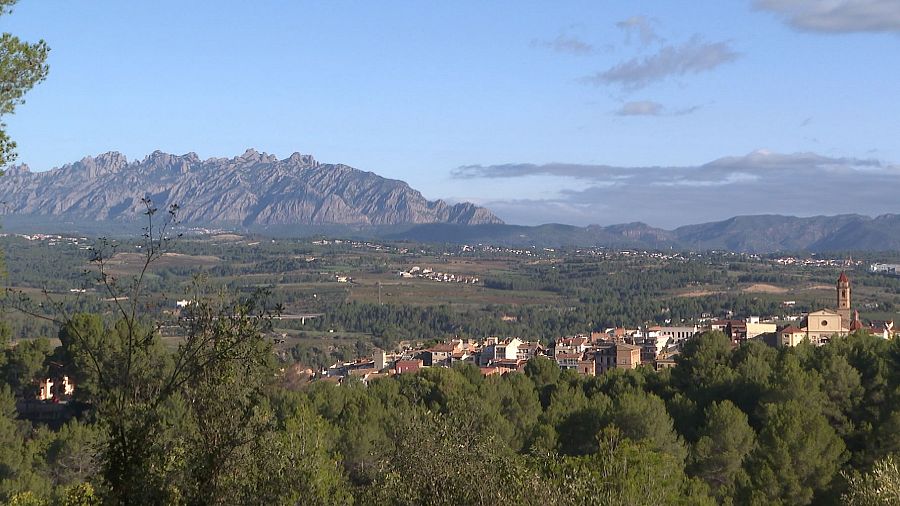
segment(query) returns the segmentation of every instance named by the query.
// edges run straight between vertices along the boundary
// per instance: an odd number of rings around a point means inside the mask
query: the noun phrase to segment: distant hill
[[[140,161],[128,162],[123,154],[110,152],[45,172],[32,173],[27,166],[12,167],[0,180],[1,214],[33,218],[51,217],[69,221],[103,221],[128,222],[140,217],[143,210],[141,199],[148,194],[161,209],[173,202],[181,206],[180,218],[186,223],[247,228],[286,225],[385,225],[430,223],[475,224],[498,224],[503,222],[487,209],[468,203],[450,205],[440,200],[430,202],[404,182],[385,178],[344,165],[319,163],[310,156],[296,153],[283,160],[248,149],[242,156],[202,160],[194,153],[178,156],[157,151]]]
[[[773,215],[736,216],[723,221],[680,227],[672,231],[651,227],[641,222],[620,225],[579,227],[553,224],[530,227],[492,224],[473,227],[461,227],[449,225],[419,225],[398,233],[390,234],[391,238],[431,242],[482,243],[512,246],[532,246],[555,247],[566,246],[585,247],[598,246],[652,249],[701,250],[724,250],[750,253],[797,252],[802,251],[817,252],[862,250],[875,251],[900,250],[900,215],[885,215],[874,218],[857,215],[822,216],[803,218]]]
[[[827,241],[839,230],[845,227],[853,227],[872,219],[867,217],[855,215],[820,216],[805,218],[775,215],[736,216],[723,221],[696,225],[683,226],[674,231],[677,240],[691,249],[700,250],[714,249],[747,252],[756,252],[818,250],[821,242]],[[831,249],[844,250],[843,244],[833,243]]]

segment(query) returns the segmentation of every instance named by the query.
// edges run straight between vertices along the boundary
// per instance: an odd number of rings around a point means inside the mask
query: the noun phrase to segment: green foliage
[[[611,422],[620,429],[625,436],[634,441],[642,442],[652,449],[672,456],[679,462],[683,463],[686,456],[686,449],[678,434],[674,430],[673,423],[666,410],[665,404],[662,399],[654,395],[641,392],[625,393],[615,401],[615,406],[612,411]]]
[[[821,413],[811,409],[798,400],[792,399],[784,402],[763,405],[764,426],[758,435],[759,444],[750,456],[749,465],[750,483],[743,493],[753,501],[763,501],[767,503],[800,504],[810,504],[815,492],[828,486],[847,458],[844,444]]]
[[[47,376],[47,368],[45,363],[52,352],[49,341],[45,338],[21,341],[5,351],[5,364],[0,369],[7,384],[23,397],[32,398],[36,395],[38,389],[37,382]]]
[[[755,445],[755,433],[748,423],[747,416],[729,400],[712,403],[706,412],[706,420],[700,431],[700,437],[693,447],[690,470],[691,474],[705,481],[720,500],[734,495],[736,483],[746,483],[746,472],[743,467],[746,458]]]
[[[900,467],[893,456],[888,456],[876,462],[871,472],[861,475],[847,476],[849,486],[847,491],[842,498],[843,503],[849,506],[888,506],[900,504]]]
[[[36,43],[25,42],[9,33],[3,33],[0,37],[0,84],[0,118],[13,113],[16,107],[22,103],[24,95],[35,85],[43,80],[49,71],[46,62],[49,48],[43,40]],[[15,159],[15,142],[7,135],[5,123],[0,123],[0,168],[5,167]],[[0,15],[9,13],[16,0],[4,0],[0,8]]]
[[[657,451],[643,444],[630,441],[616,428],[608,428],[597,435],[598,451],[590,455],[580,457],[546,458],[534,458],[531,464],[540,468],[549,488],[550,504],[581,505],[691,505],[714,504],[702,485],[695,482],[684,474],[682,465],[678,458],[666,453]]]
[[[541,484],[536,474],[525,467],[523,459],[512,454],[507,446],[494,437],[479,430],[474,420],[463,418],[449,419],[425,413],[404,417],[391,432],[394,444],[378,462],[379,469],[378,478],[368,490],[364,502],[373,504],[380,503],[399,505],[450,505],[539,504]]]
[[[38,495],[30,491],[23,492],[20,492],[15,494],[10,497],[7,504],[10,506],[49,506],[49,502]]]

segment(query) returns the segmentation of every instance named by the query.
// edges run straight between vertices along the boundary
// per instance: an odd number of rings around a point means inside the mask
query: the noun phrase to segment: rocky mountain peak
[[[314,168],[318,166],[318,163],[312,155],[305,155],[298,152],[294,152],[287,158],[283,161],[302,166],[306,166]]]
[[[263,153],[258,152],[253,148],[248,148],[243,154],[233,160],[248,163],[271,163],[277,161],[277,157],[263,152]]]
[[[120,152],[110,151],[93,157],[89,156],[83,158],[78,162],[74,166],[86,172],[88,178],[95,178],[120,171],[129,164],[126,156]]]
[[[13,165],[4,171],[4,176],[10,177],[26,175],[31,173],[30,168],[27,164],[21,164],[19,165]]]

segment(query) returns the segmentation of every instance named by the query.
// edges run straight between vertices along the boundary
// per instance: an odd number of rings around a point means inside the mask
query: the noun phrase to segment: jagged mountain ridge
[[[139,161],[130,162],[119,152],[109,152],[45,172],[31,172],[27,166],[12,166],[0,180],[0,200],[5,204],[0,211],[4,215],[59,217],[71,220],[110,221],[133,221],[144,211],[141,199],[148,195],[159,208],[175,202],[181,207],[179,218],[185,223],[240,226],[249,228],[276,225],[381,225],[443,223],[466,225],[504,223],[490,211],[470,203],[448,204],[441,200],[429,201],[403,181],[388,179],[341,164],[322,164],[310,156],[296,153],[284,159],[250,149],[238,157],[201,160],[196,154],[174,155],[157,151]]]

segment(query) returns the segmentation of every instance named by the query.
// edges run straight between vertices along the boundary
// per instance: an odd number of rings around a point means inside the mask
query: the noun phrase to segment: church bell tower
[[[841,272],[837,282],[837,311],[842,317],[845,324],[849,324],[850,320],[851,300],[851,292],[850,281],[845,272]]]

